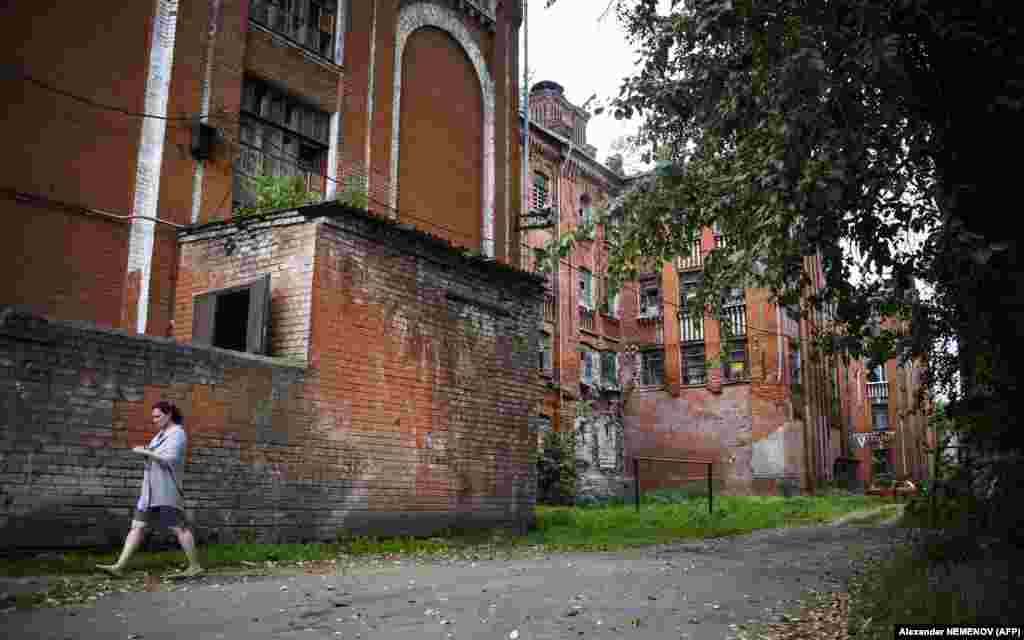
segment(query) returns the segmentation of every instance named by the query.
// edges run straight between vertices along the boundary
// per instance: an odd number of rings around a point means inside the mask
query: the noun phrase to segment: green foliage
[[[1024,109],[1024,85],[1017,81],[1013,26],[986,2],[966,5],[935,0],[736,1],[706,0],[665,5],[645,0],[623,0],[613,3],[639,57],[639,72],[625,80],[611,108],[617,118],[641,118],[641,129],[629,146],[649,149],[647,162],[657,156],[660,164],[649,176],[635,180],[623,203],[623,225],[610,238],[609,276],[613,287],[636,277],[644,261],[665,262],[687,252],[699,229],[717,224],[728,243],[709,253],[697,302],[720,318],[723,293],[732,286],[764,287],[811,319],[818,347],[857,356],[928,360],[926,382],[932,391],[975,400],[956,407],[981,438],[1003,449],[1024,448],[1024,431],[1015,428],[1019,360],[1015,358],[1020,312],[1005,314],[988,303],[1009,296],[1020,301],[1022,271],[1016,242],[1000,222],[1000,203],[1015,200],[1013,172],[992,153],[988,141],[1016,128]],[[955,68],[935,61],[965,59],[988,71],[965,79]],[[820,289],[810,278],[807,257],[818,258],[826,280]],[[826,329],[812,311],[834,310],[839,322]],[[896,329],[872,330],[873,322],[882,317],[905,321]],[[563,256],[584,231],[564,235],[555,252]]]
[[[345,177],[337,197],[338,201],[343,204],[351,207],[366,210],[368,207],[368,202],[367,181],[365,176],[354,174],[350,174]]]
[[[270,211],[300,207],[315,201],[315,196],[307,189],[304,179],[298,176],[283,176],[261,175],[250,178],[250,184],[256,196],[254,205],[237,209],[233,214],[237,216],[248,216]]]
[[[549,431],[544,435],[542,451],[537,461],[538,477],[538,501],[553,504],[571,504],[575,501],[576,489],[575,446],[574,432],[563,433]]]

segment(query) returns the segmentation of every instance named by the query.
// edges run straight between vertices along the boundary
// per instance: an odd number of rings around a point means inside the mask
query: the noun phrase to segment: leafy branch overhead
[[[702,228],[714,225],[729,242],[709,254],[697,302],[718,314],[728,288],[767,287],[784,305],[796,305],[805,291],[815,292],[800,311],[821,327],[823,310],[840,321],[820,336],[824,347],[857,357],[927,359],[930,387],[956,397],[958,374],[966,374],[964,395],[989,397],[988,408],[1015,398],[1018,361],[1011,354],[1022,316],[1018,306],[992,307],[1021,276],[1016,240],[999,221],[1004,203],[1015,201],[1013,174],[990,148],[991,142],[1019,129],[1024,89],[1015,70],[1016,27],[988,2],[950,3],[940,0],[695,0],[667,3],[650,0],[613,0],[618,16],[638,54],[638,72],[625,80],[610,107],[616,118],[639,118],[640,128],[632,145],[649,149],[660,159],[656,170],[634,178],[618,204],[623,220],[611,236],[610,276],[616,284],[635,276],[643,260],[659,264],[685,254]],[[580,231],[565,235],[553,252],[564,255],[581,235]],[[879,317],[902,321],[883,331],[878,328]],[[824,282],[810,280],[819,259]],[[958,343],[961,356],[949,355],[952,343]],[[979,73],[963,73],[966,59]],[[989,425],[1006,436],[1006,426]]]

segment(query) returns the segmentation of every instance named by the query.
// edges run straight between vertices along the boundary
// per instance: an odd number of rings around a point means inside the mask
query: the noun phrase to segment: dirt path
[[[778,620],[810,592],[840,589],[864,556],[885,553],[906,536],[890,522],[847,523],[764,531],[732,538],[650,547],[618,553],[554,554],[532,559],[439,562],[354,568],[344,574],[277,576],[211,576],[173,590],[111,595],[91,606],[14,611],[0,616],[0,637],[57,639],[116,638],[148,640],[167,638],[229,639],[234,638],[341,638],[365,640],[415,638],[482,638],[530,640],[565,638],[722,639],[736,636],[737,624]]]

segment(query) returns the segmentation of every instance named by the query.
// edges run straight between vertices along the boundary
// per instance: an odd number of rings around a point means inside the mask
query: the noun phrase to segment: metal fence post
[[[638,458],[633,458],[634,466],[634,473],[635,493],[635,497],[636,511],[639,512],[640,502],[640,488],[639,469]]]
[[[712,507],[713,501],[712,469],[712,463],[708,462],[708,480],[709,502],[709,515],[712,515],[713,511]]]

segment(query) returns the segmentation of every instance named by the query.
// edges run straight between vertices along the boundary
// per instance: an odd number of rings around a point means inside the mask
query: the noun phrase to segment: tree
[[[1017,26],[992,0],[960,4],[939,0],[689,0],[661,13],[659,0],[618,0],[616,10],[639,54],[640,70],[625,81],[611,106],[617,118],[640,117],[639,143],[670,158],[623,197],[624,222],[614,237],[609,267],[614,284],[636,276],[640,258],[668,261],[685,252],[700,228],[716,223],[730,243],[709,255],[699,301],[719,314],[724,291],[735,286],[767,287],[786,305],[805,299],[804,315],[829,308],[839,323],[819,338],[824,348],[853,357],[924,359],[928,364],[927,385],[952,397],[955,414],[972,428],[974,438],[1002,448],[1021,446],[1024,440],[1015,428],[1019,361],[1012,356],[1022,328],[1020,250],[1001,213],[1014,197],[1016,163],[1007,163],[992,149],[995,142],[1019,140],[1024,84],[1017,70]],[[821,260],[825,287],[811,287],[809,262]],[[900,320],[898,329],[872,330],[872,323],[883,317]],[[559,250],[565,252],[575,238],[568,234]]]

